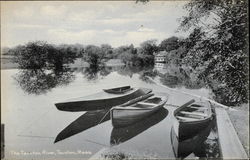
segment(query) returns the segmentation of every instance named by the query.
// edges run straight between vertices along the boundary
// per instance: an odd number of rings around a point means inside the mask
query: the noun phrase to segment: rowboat
[[[98,93],[83,97],[76,98],[67,100],[63,102],[56,103],[55,106],[56,106],[58,110],[75,112],[80,111],[86,111],[102,109],[109,108],[126,103],[128,101],[149,93],[153,91],[151,89],[143,88],[132,88],[132,89],[122,94],[111,94],[104,91],[102,91]]]
[[[173,113],[175,119],[173,123],[173,127],[176,134],[180,142],[181,141],[192,137],[207,127],[210,123],[213,117],[212,114],[211,106],[209,102],[196,102],[193,98],[192,100],[186,103],[180,107],[176,109]]]
[[[120,94],[125,93],[133,89],[129,86],[122,86],[124,87],[120,87],[108,89],[103,89],[105,92],[115,94]]]
[[[131,104],[113,107],[110,112],[111,112],[110,117],[111,115],[112,125],[115,127],[121,127],[129,125],[134,123],[152,114],[157,111],[164,106],[168,99],[168,96],[155,96],[152,94],[148,94],[150,95],[150,97],[144,100]]]
[[[170,134],[171,138],[171,143],[174,154],[176,158],[180,158],[183,159],[190,155],[192,153],[196,154],[195,155],[195,156],[200,157],[199,155],[202,154],[204,147],[202,147],[204,144],[204,142],[208,137],[211,131],[213,124],[214,123],[210,123],[207,127],[196,135],[188,139],[181,141],[179,141],[178,137],[177,137],[173,128],[172,126]]]
[[[162,121],[168,114],[168,110],[164,108],[162,108],[158,110],[158,111],[144,119],[135,123],[134,124],[123,127],[117,128],[113,128],[111,134],[110,141],[110,145],[112,146],[120,144],[125,142],[140,134],[148,129],[153,126]]]

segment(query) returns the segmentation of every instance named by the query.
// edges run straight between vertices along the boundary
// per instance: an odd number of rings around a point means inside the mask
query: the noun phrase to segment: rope
[[[99,145],[107,147],[111,147],[110,146],[96,142],[91,140],[85,139],[85,141]]]
[[[97,125],[99,125],[104,119],[106,117],[110,111],[109,109],[102,118]]]

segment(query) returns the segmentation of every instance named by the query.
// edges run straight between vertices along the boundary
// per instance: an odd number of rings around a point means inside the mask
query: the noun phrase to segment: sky
[[[186,1],[151,1],[145,4],[141,3],[135,3],[135,1],[51,1],[42,2],[40,1],[1,1],[1,47],[11,47],[25,44],[31,41],[45,41],[54,44],[76,44],[76,43],[85,45],[92,44],[94,45],[109,44],[114,47],[132,44],[137,47],[144,41],[154,39],[159,43],[164,39],[174,36],[178,36],[185,37],[188,33],[176,32],[180,22],[177,20],[188,13],[182,8]]]

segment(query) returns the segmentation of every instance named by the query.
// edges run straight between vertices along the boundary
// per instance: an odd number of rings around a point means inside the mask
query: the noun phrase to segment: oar
[[[158,85],[172,91],[177,92],[188,95],[201,99],[208,101],[211,103],[215,104],[216,105],[225,109],[233,111],[237,111],[237,110],[224,105],[213,100],[209,99],[205,97],[200,96],[193,94],[188,93],[183,91],[179,91],[168,87],[164,85],[158,83],[150,77],[146,76],[148,79],[157,85]]]

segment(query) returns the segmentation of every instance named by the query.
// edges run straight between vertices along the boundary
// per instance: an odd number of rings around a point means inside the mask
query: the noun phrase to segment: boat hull
[[[182,141],[190,138],[197,134],[201,131],[205,129],[210,123],[212,119],[212,117],[201,121],[187,122],[177,122],[179,121],[175,122],[180,124],[177,125],[173,127],[176,127],[175,132],[179,132],[175,134],[178,135],[179,141]]]
[[[112,109],[111,112],[112,125],[117,128],[127,126],[137,122],[154,113],[164,107],[162,106],[164,105],[160,105],[152,109],[131,109],[124,107],[125,108],[121,108],[115,109],[117,108]]]
[[[203,142],[206,140],[210,133],[212,127],[212,123],[209,124],[209,125],[197,134],[195,136],[191,137],[188,139],[181,141],[179,139],[175,132],[173,126],[171,129],[171,142],[174,153],[176,158],[184,158],[188,156],[190,154],[194,152],[199,149]]]
[[[162,108],[158,110],[158,111],[144,119],[133,124],[125,127],[115,128],[112,129],[110,140],[110,144],[111,146],[120,144],[121,143],[125,142],[140,134],[156,124],[162,121],[168,114],[168,110],[164,109],[166,108]]]
[[[116,88],[108,89],[104,89],[102,90],[108,93],[115,94],[122,94],[128,92],[130,90],[131,90],[133,89],[129,86],[125,86]]]
[[[135,91],[130,91],[129,93],[117,96],[118,95],[113,96],[113,94],[111,94],[104,92],[105,91],[89,96],[85,96],[88,98],[83,97],[78,100],[70,100],[66,102],[64,102],[56,103],[55,106],[56,106],[58,110],[75,112],[80,111],[88,111],[101,109],[110,108],[114,106],[120,105],[130,100],[149,93],[153,90],[145,88],[144,88],[141,88],[137,89],[133,90]],[[104,97],[106,98],[101,98]]]
[[[208,103],[204,103],[205,105],[204,106],[209,110],[208,115],[204,118],[196,120],[190,120],[182,121],[177,119],[176,116],[180,111],[184,111],[191,105],[196,104],[194,100],[191,100],[191,101],[178,108],[174,111],[174,117],[173,128],[180,142],[181,141],[182,141],[190,138],[197,134],[201,131],[205,129],[211,122],[213,118],[212,113],[211,105]]]

